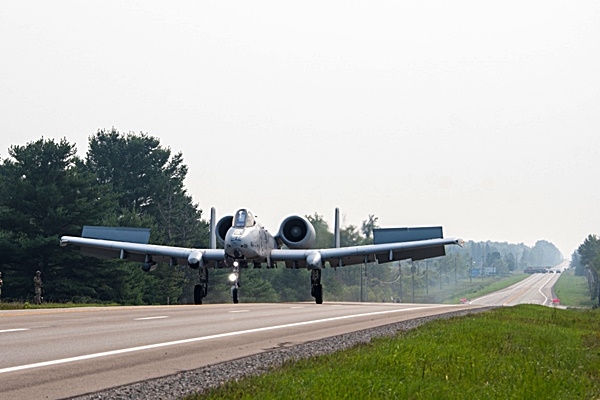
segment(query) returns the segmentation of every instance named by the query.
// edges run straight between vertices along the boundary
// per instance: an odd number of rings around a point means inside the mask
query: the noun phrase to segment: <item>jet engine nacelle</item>
[[[224,244],[226,235],[229,229],[232,227],[233,223],[233,216],[229,215],[231,216],[226,216],[220,219],[217,224],[215,228],[215,232],[217,239],[221,242],[219,243]]]
[[[299,216],[289,216],[282,222],[277,238],[281,240],[289,249],[308,249],[314,244],[316,237],[315,231],[313,226],[306,218]]]

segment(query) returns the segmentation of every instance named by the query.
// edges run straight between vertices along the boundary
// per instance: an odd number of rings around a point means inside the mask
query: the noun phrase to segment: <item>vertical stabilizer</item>
[[[340,248],[340,235],[339,214],[339,208],[335,208],[334,229],[334,247],[336,248]]]
[[[216,220],[216,212],[214,207],[211,207],[210,224],[210,231],[209,236],[210,234],[209,241],[210,249],[216,249],[216,234],[215,230]]]

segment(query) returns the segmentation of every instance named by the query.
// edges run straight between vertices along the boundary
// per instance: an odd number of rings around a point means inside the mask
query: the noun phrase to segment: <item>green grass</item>
[[[447,320],[437,320],[392,338],[382,338],[349,350],[284,365],[268,374],[241,379],[202,395],[186,397],[190,399],[551,399],[598,399],[600,395],[600,310],[563,310],[533,305],[523,305]]]
[[[450,297],[443,300],[444,303],[455,304],[459,302],[461,298],[474,299],[505,288],[510,286],[526,278],[531,275],[520,273],[522,274],[514,274],[503,277],[487,277],[482,280],[481,278],[474,278],[469,282],[463,282],[461,287],[455,288]]]
[[[555,285],[554,290],[560,302],[561,305],[576,307],[590,307],[597,304],[597,300],[591,300],[587,284],[587,279],[583,276],[574,276],[574,270],[568,270],[563,272]]]
[[[32,304],[28,302],[0,302],[0,310],[34,309],[61,308],[89,307],[96,307],[119,306],[115,303],[105,304],[81,303],[45,303],[38,305]]]

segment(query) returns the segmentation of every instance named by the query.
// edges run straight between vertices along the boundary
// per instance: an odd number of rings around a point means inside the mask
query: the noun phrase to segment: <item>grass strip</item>
[[[587,279],[585,276],[575,276],[573,269],[563,272],[554,287],[554,291],[561,305],[576,307],[590,307],[598,303],[596,300],[591,300]]]

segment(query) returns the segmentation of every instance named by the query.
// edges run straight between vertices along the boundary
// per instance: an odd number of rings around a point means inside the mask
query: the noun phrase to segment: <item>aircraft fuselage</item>
[[[245,260],[249,262],[265,262],[267,259],[272,249],[277,248],[276,242],[272,235],[259,224],[249,227],[231,227],[227,232],[224,243],[225,252],[227,256],[235,260]]]

